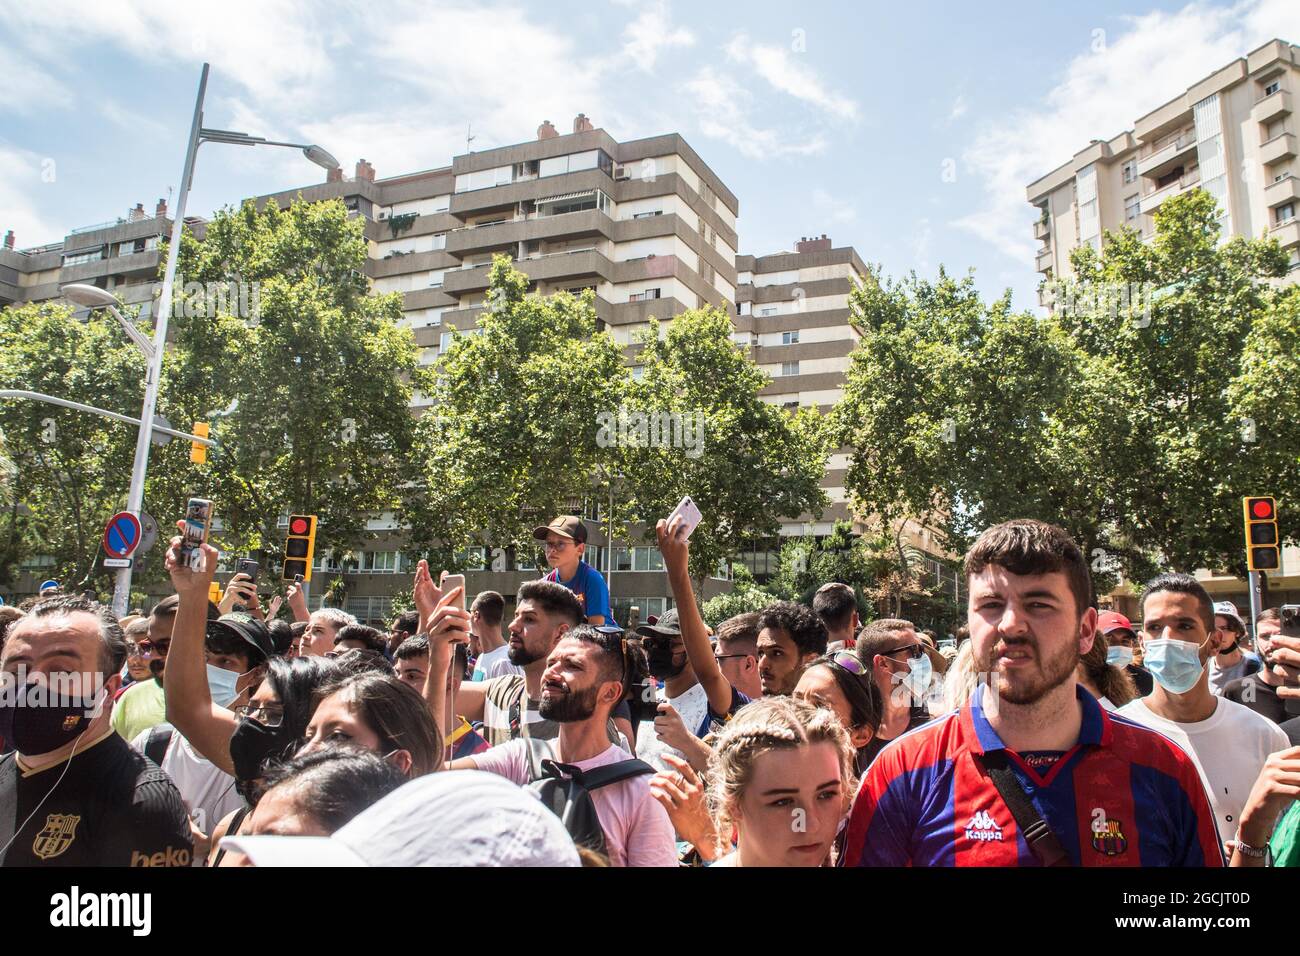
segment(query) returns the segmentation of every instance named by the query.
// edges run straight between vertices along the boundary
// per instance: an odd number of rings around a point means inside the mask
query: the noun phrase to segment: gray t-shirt
[[[1236,664],[1226,667],[1219,666],[1216,657],[1210,657],[1208,664],[1210,689],[1215,696],[1223,696],[1224,690],[1229,682],[1260,670],[1258,660],[1243,654],[1240,661]]]

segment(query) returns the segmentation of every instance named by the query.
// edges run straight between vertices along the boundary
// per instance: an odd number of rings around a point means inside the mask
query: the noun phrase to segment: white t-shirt
[[[698,682],[678,697],[667,697],[661,687],[656,694],[660,700],[665,700],[676,710],[686,728],[693,733],[702,725],[708,712],[708,698],[706,689]],[[637,749],[636,756],[661,770],[673,770],[661,757],[665,752],[684,759],[685,755],[680,751],[662,742],[656,734],[653,723],[645,720],[637,730]]]
[[[677,866],[677,856],[674,831],[666,811],[652,795],[649,788],[650,775],[641,775],[591,791],[592,801],[605,836],[606,848],[611,866]],[[520,785],[529,783],[528,741],[521,737],[471,757],[478,769],[503,776]],[[604,752],[591,759],[573,763],[582,771],[628,759],[628,753],[612,743]]]
[[[523,675],[523,669],[510,663],[508,659],[509,645],[504,645],[481,654],[476,661],[475,667],[472,677],[472,681],[483,681],[506,675]]]
[[[1216,698],[1216,709],[1208,719],[1193,723],[1172,722],[1153,713],[1141,697],[1118,709],[1118,714],[1161,733],[1172,740],[1191,757],[1200,772],[1208,794],[1222,841],[1235,840],[1240,815],[1251,790],[1269,755],[1290,746],[1289,738],[1276,724],[1245,706],[1223,698]]]
[[[163,729],[171,729],[171,738],[160,766],[171,777],[195,825],[208,835],[225,816],[244,805],[244,799],[235,791],[235,778],[215,766],[212,762],[201,756],[183,736],[168,725],[163,725]],[[142,754],[151,731],[144,731],[132,741],[132,746]],[[203,865],[205,859],[196,853],[194,865]]]

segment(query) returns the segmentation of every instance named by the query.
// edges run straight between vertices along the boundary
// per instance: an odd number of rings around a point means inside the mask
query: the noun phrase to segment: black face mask
[[[98,696],[89,700],[56,693],[43,685],[29,683],[16,687],[11,684],[5,688],[0,705],[0,736],[5,743],[25,755],[39,755],[54,752],[82,735],[94,719]]]
[[[229,745],[238,791],[246,797],[246,786],[263,775],[263,767],[267,760],[284,756],[293,748],[293,741],[289,739],[287,728],[282,724],[277,727],[269,727],[255,719],[244,717],[239,722],[230,740]]]
[[[675,655],[673,651],[671,642],[663,640],[652,640],[642,642],[646,652],[648,668],[651,675],[657,679],[663,680],[675,677],[683,671],[686,663],[685,658],[679,664],[675,662]]]

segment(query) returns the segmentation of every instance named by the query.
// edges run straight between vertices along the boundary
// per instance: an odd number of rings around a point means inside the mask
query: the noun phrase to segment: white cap
[[[1244,627],[1244,623],[1235,605],[1231,602],[1227,601],[1213,603],[1213,610],[1215,615],[1229,617],[1235,619],[1240,625]]]
[[[576,847],[558,817],[532,795],[500,775],[474,770],[434,772],[409,782],[358,815],[330,837],[286,836],[235,836],[222,839],[221,847],[246,855],[255,866],[431,866],[460,867],[581,866]]]

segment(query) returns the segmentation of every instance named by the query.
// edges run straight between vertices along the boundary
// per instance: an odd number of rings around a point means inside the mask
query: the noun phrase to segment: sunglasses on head
[[[839,667],[859,677],[865,676],[866,670],[861,660],[854,653],[846,651],[839,651],[828,656],[826,663]]]

